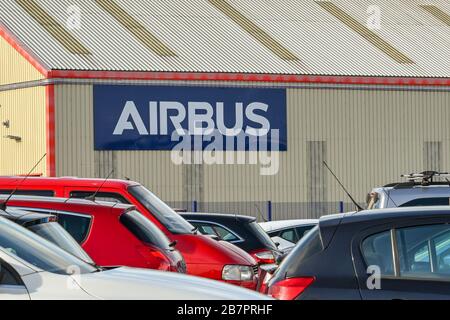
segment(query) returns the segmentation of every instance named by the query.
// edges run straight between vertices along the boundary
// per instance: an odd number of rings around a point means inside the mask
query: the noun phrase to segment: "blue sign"
[[[205,150],[209,149],[242,151],[257,150],[272,150],[287,151],[286,89],[191,87],[165,86],[101,85],[95,85],[94,90],[94,118],[95,150],[172,150],[182,146],[186,150],[190,144],[192,150]]]

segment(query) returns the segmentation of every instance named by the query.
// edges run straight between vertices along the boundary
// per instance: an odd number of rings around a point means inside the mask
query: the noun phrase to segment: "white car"
[[[162,272],[145,269],[127,268],[122,267],[105,270],[86,263],[28,230],[4,218],[0,218],[0,299],[26,300],[81,299],[85,300],[98,299],[182,300],[199,300],[228,299],[249,300],[267,299],[269,298],[252,291],[216,281],[169,272]]]
[[[319,220],[315,219],[298,219],[294,220],[286,220],[274,221],[259,223],[264,230],[272,239],[276,243],[277,243],[280,250],[285,252],[291,250],[300,239],[309,231],[318,224]]]

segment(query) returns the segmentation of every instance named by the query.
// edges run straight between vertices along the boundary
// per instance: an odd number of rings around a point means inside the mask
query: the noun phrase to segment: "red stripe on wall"
[[[46,130],[47,138],[46,144],[47,154],[46,158],[47,170],[47,176],[52,177],[56,176],[56,170],[55,139],[55,90],[54,85],[46,85]]]
[[[48,75],[49,78],[88,79],[127,80],[162,80],[185,81],[233,81],[279,83],[319,83],[323,84],[362,85],[381,85],[404,86],[450,86],[450,78],[426,78],[404,77],[375,77],[353,76],[323,76],[301,75],[254,74],[236,73],[203,73],[181,72],[137,72],[115,71],[77,71],[51,70]]]

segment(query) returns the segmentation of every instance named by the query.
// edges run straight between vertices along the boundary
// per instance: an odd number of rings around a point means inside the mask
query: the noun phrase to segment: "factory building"
[[[400,174],[428,170],[450,170],[450,5],[448,1],[337,0],[325,1],[205,0],[137,1],[115,0],[2,0],[0,14],[0,175],[26,174],[46,152],[45,160],[32,173],[46,176],[113,177],[139,181],[172,206],[186,210],[232,212],[276,219],[315,217],[353,207],[324,165],[325,160],[359,202],[364,202],[367,193],[372,187],[399,180]]]

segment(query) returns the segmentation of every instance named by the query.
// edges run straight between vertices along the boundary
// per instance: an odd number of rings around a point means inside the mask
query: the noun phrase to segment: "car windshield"
[[[75,240],[61,225],[56,222],[50,222],[48,223],[35,224],[27,229],[31,230],[31,231],[55,244],[66,251],[77,257],[90,264],[95,264],[86,252],[85,252]]]
[[[48,272],[67,275],[75,274],[83,274],[98,271],[98,269],[90,265],[67,252],[47,240],[28,230],[14,223],[3,218],[0,218],[0,248],[4,251],[19,258],[40,269]]]
[[[276,245],[270,237],[262,228],[259,224],[255,222],[250,222],[249,227],[252,232],[257,238],[266,248],[270,248],[274,250],[278,250]]]
[[[172,233],[177,234],[189,234],[193,233],[194,227],[188,222],[184,219],[165,203],[146,188],[140,185],[128,187],[128,189],[131,195],[140,203],[162,224]]]

